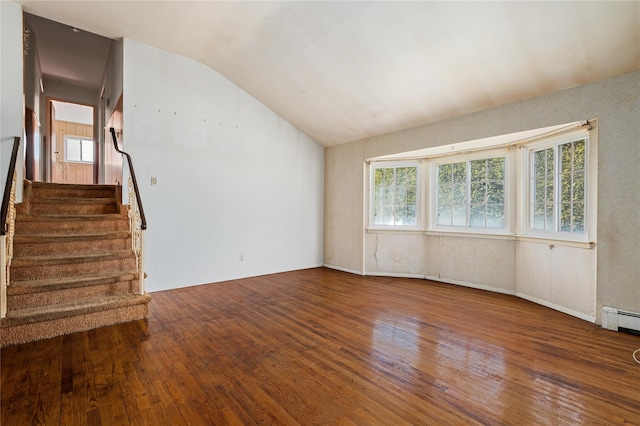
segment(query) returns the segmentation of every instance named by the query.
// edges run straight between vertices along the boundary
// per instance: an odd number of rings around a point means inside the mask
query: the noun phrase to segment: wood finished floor
[[[640,424],[640,368],[630,354],[640,346],[640,337],[608,331],[594,325],[514,297],[422,280],[362,277],[320,268],[155,293],[150,304],[150,319],[1,349],[1,425],[209,425],[242,424],[400,425],[507,424],[513,425]]]

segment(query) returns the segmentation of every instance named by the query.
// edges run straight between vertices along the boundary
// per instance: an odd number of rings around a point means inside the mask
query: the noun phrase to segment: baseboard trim
[[[374,272],[365,272],[364,275],[368,276],[391,277],[404,278],[408,278],[425,279],[425,276],[421,274],[398,273],[396,273]]]
[[[362,271],[359,271],[351,269],[328,264],[324,264],[323,266],[327,268],[336,270],[362,276],[366,274]]]
[[[596,324],[596,317],[587,315],[582,313],[548,301],[532,296],[517,291],[516,296],[532,302],[549,308],[578,318]]]
[[[503,294],[512,295],[516,295],[516,291],[511,290],[478,284],[462,281],[431,276],[426,276],[423,278],[430,280],[466,287],[499,293]]]

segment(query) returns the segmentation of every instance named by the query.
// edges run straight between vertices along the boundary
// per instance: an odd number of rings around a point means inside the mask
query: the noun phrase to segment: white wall
[[[104,114],[105,122],[109,119],[123,90],[123,40],[113,40],[111,44],[101,85],[105,87],[105,97],[106,101]]]
[[[5,1],[0,1],[0,181],[4,189],[14,138],[16,136],[23,138],[24,107],[23,88],[23,30],[22,9],[19,5]],[[21,200],[22,179],[19,178],[17,188],[17,201]],[[18,176],[23,176],[23,167],[24,161],[18,161],[17,168]],[[19,158],[24,158],[24,140],[22,140]]]
[[[153,291],[322,265],[323,188],[324,150],[321,146],[215,71],[197,62],[129,40],[124,40],[124,146],[132,155],[148,222],[145,238],[145,268],[148,274],[147,289]],[[152,175],[157,178],[157,185],[150,185]]]
[[[325,160],[325,238],[324,261],[327,266],[359,273],[420,276],[517,295],[587,320],[600,322],[601,306],[608,306],[640,313],[640,216],[638,210],[640,201],[640,131],[640,72],[635,72],[567,90],[405,130],[357,141],[327,149]],[[368,233],[364,227],[363,202],[366,198],[366,175],[363,171],[364,159],[583,120],[598,118],[597,167],[597,236],[595,247],[566,245],[510,239],[477,238],[443,235]],[[399,260],[395,262],[395,253],[399,253]]]

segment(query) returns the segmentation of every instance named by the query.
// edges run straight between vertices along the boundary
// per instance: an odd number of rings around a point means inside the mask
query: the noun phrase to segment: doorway
[[[96,184],[94,168],[97,163],[97,145],[94,139],[94,107],[90,106],[56,100],[48,100],[50,115],[50,160],[51,182],[73,184]]]

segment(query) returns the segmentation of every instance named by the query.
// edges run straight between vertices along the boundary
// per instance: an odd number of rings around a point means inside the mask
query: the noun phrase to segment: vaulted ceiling
[[[521,2],[287,1],[232,2],[222,1],[41,1],[19,0],[26,12],[112,39],[124,37],[194,59],[213,68],[323,145],[330,146],[414,126],[560,90],[640,69],[640,2]]]

